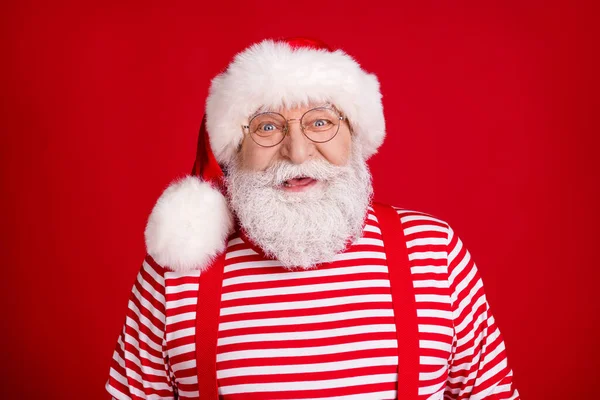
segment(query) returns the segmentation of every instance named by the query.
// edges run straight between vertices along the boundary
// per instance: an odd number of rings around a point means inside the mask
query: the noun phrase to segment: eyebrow
[[[253,113],[248,117],[249,120],[253,118],[257,115],[262,113],[271,112],[277,112],[270,108],[263,106],[261,106]],[[311,108],[311,109],[318,108],[329,108],[329,107],[333,108],[337,110],[337,108],[330,102],[326,102],[326,103]]]

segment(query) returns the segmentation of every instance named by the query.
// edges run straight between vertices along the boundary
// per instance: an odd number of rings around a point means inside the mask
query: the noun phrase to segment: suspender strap
[[[198,376],[199,397],[203,400],[219,400],[216,367],[216,359],[222,280],[225,257],[225,251],[213,261],[211,266],[200,275],[196,313],[196,357]]]
[[[384,241],[391,288],[398,345],[398,399],[407,400],[416,399],[418,395],[419,347],[415,294],[404,235],[399,215],[392,207],[374,202],[373,206],[377,217]],[[197,306],[196,325],[196,354],[199,393],[201,400],[219,400],[216,370],[216,356],[222,280],[225,257],[225,251],[215,259],[210,267],[200,275]]]
[[[408,257],[407,249],[400,218],[395,209],[389,206],[375,203],[373,205],[383,237],[389,273],[398,345],[398,391],[397,399],[409,400],[418,398],[419,370],[419,350],[418,327],[416,310],[415,293]]]

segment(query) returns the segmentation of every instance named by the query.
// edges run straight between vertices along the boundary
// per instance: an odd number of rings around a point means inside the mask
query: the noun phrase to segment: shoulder
[[[458,291],[467,282],[477,282],[480,278],[478,268],[469,251],[457,233],[453,229],[451,225],[443,219],[428,213],[394,206],[386,206],[392,208],[397,214],[400,220],[406,242],[408,257],[414,269],[426,272],[443,273],[448,281],[448,286]]]
[[[143,282],[144,287],[152,295],[150,297],[156,308],[160,309],[166,318],[165,322],[168,326],[172,322],[173,318],[179,318],[180,314],[184,314],[194,311],[197,299],[199,284],[200,270],[185,271],[174,271],[169,268],[158,263],[151,255],[147,254],[145,258],[138,282]],[[156,304],[160,303],[160,307]]]
[[[432,273],[436,276],[445,276],[448,271],[449,244],[451,237],[451,228],[445,220],[426,212],[405,208],[374,203],[374,210],[377,216],[378,223],[382,230],[401,229],[406,248],[407,254],[413,274]],[[389,229],[383,226],[381,218],[398,218],[400,224],[389,225]],[[382,232],[384,241],[387,241],[385,232]],[[381,211],[381,216],[376,211]]]
[[[146,254],[143,264],[141,273],[146,275],[152,277],[154,282],[166,288],[181,285],[192,283],[196,284],[201,273],[199,269],[187,271],[174,271],[173,269],[158,262],[150,254]]]
[[[451,227],[445,220],[435,215],[422,211],[411,209],[380,203],[374,203],[372,212],[373,211],[377,214],[376,208],[380,207],[394,210],[400,220],[403,231],[408,240],[412,237],[425,237],[427,235],[440,238],[448,238],[451,232]]]

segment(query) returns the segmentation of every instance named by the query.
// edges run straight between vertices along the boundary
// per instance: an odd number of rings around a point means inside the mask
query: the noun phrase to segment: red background
[[[462,237],[480,268],[492,308],[504,335],[517,386],[525,399],[559,399],[596,398],[599,366],[597,281],[598,175],[594,138],[598,135],[597,36],[593,10],[580,3],[514,2],[489,5],[448,2],[388,5],[323,1],[317,4],[240,2],[236,4],[122,2],[74,4],[20,1],[2,5],[1,130],[2,226],[0,243],[4,264],[1,282],[3,327],[2,398],[102,399],[112,351],[122,324],[130,288],[144,255],[143,228],[155,200],[170,180],[189,172],[210,79],[227,65],[234,53],[265,37],[306,35],[319,38],[354,55],[368,71],[378,73],[382,86],[388,131],[387,141],[371,162],[378,200],[433,214],[448,221]]]

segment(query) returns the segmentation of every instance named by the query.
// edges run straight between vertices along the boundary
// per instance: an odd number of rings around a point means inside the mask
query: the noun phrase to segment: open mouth
[[[283,182],[282,188],[287,191],[302,191],[307,189],[317,183],[318,181],[314,179],[309,177],[305,177],[301,176],[296,178],[290,179]]]

